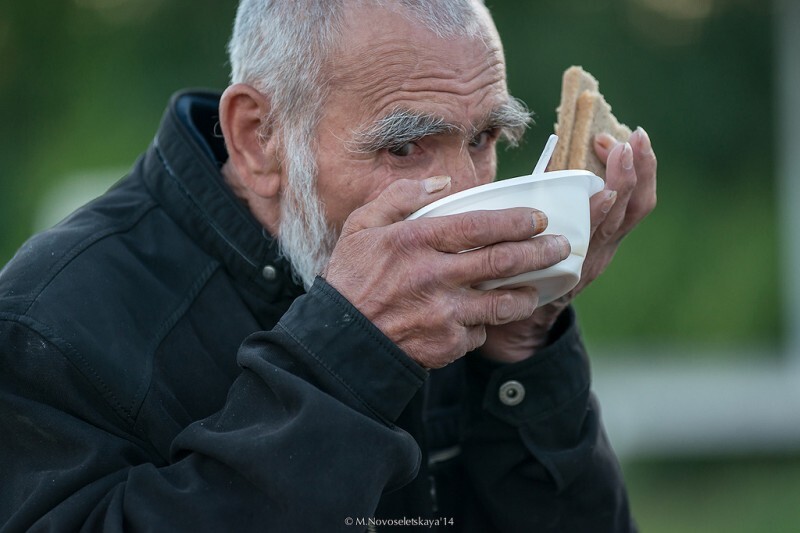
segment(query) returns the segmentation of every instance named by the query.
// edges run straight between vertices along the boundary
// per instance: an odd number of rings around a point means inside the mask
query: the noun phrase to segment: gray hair
[[[407,143],[417,141],[428,136],[442,134],[460,134],[468,139],[480,134],[483,129],[497,129],[499,137],[506,141],[510,146],[517,146],[532,119],[531,115],[524,103],[512,97],[508,102],[500,105],[478,124],[473,124],[468,131],[463,125],[450,123],[442,116],[399,108],[365,128],[354,132],[351,140],[346,143],[346,147],[353,153],[370,153],[385,149],[391,150],[396,149]]]
[[[317,173],[315,132],[327,94],[328,65],[339,44],[347,8],[362,5],[378,5],[422,25],[441,38],[460,36],[487,38],[482,18],[487,13],[482,0],[240,0],[228,49],[231,68],[231,83],[246,83],[267,95],[271,101],[271,114],[263,120],[262,134],[279,131],[289,185],[283,195],[279,237],[281,251],[291,262],[296,274],[308,288],[315,277],[324,268],[337,237],[325,222],[323,205],[316,191],[316,177]]]
[[[269,95],[272,101],[273,119],[285,126],[301,123],[306,126],[314,126],[326,94],[325,66],[337,46],[344,22],[345,8],[367,4],[377,5],[394,10],[405,17],[424,26],[441,38],[456,36],[482,36],[481,11],[486,11],[482,0],[241,0],[236,15],[232,36],[228,44],[232,83],[246,83]],[[312,124],[305,124],[304,119],[310,120]]]

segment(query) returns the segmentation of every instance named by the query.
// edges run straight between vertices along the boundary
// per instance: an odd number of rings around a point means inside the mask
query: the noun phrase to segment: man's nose
[[[456,154],[448,158],[447,171],[447,175],[451,176],[452,184],[452,191],[456,192],[470,188],[482,184],[481,178],[478,174],[473,160],[469,152],[465,147]]]

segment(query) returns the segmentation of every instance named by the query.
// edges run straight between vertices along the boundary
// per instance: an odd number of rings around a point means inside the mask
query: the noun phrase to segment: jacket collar
[[[293,281],[290,264],[279,255],[276,240],[266,232],[224,182],[220,170],[222,164],[228,157],[218,124],[219,93],[206,91],[182,91],[173,96],[163,118],[157,135],[145,156],[143,173],[146,185],[174,220],[208,253],[219,260],[235,278],[244,279],[270,300],[302,294],[303,288]]]

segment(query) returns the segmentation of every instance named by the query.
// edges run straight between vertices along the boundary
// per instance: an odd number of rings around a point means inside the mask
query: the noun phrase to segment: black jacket
[[[275,244],[225,186],[218,171],[226,151],[215,131],[218,95],[196,92],[174,97],[154,141],[127,178],[56,227],[29,240],[0,275],[0,531],[14,531],[354,531],[399,525],[408,531],[438,523],[442,531],[627,531],[632,527],[621,473],[604,434],[590,386],[588,362],[570,313],[560,318],[552,345],[531,360],[510,366],[490,365],[473,353],[444,369],[428,373],[418,366],[321,278],[306,295],[292,280],[288,265],[277,256]],[[509,387],[517,392],[518,405],[498,393]]]

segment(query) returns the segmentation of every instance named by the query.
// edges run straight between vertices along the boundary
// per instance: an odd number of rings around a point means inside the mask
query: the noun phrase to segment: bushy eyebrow
[[[532,114],[521,100],[511,97],[508,101],[493,109],[486,118],[484,122],[477,124],[472,135],[478,134],[483,131],[494,129],[498,129],[501,138],[507,142],[510,146],[515,147],[518,145],[527,129],[533,122]]]
[[[464,128],[450,122],[443,117],[432,114],[400,108],[395,108],[390,113],[371,124],[354,132],[352,137],[348,144],[348,148],[355,153],[370,153],[382,150],[398,149],[406,143],[417,141],[430,135],[449,134],[465,134]]]
[[[450,122],[441,116],[399,107],[373,123],[354,132],[351,139],[347,143],[349,150],[356,153],[371,153],[383,150],[398,149],[407,143],[417,141],[432,135],[453,134],[472,139],[485,130],[498,129],[501,137],[514,147],[518,144],[528,126],[532,121],[531,114],[521,101],[512,98],[495,108],[477,123],[468,127]]]

